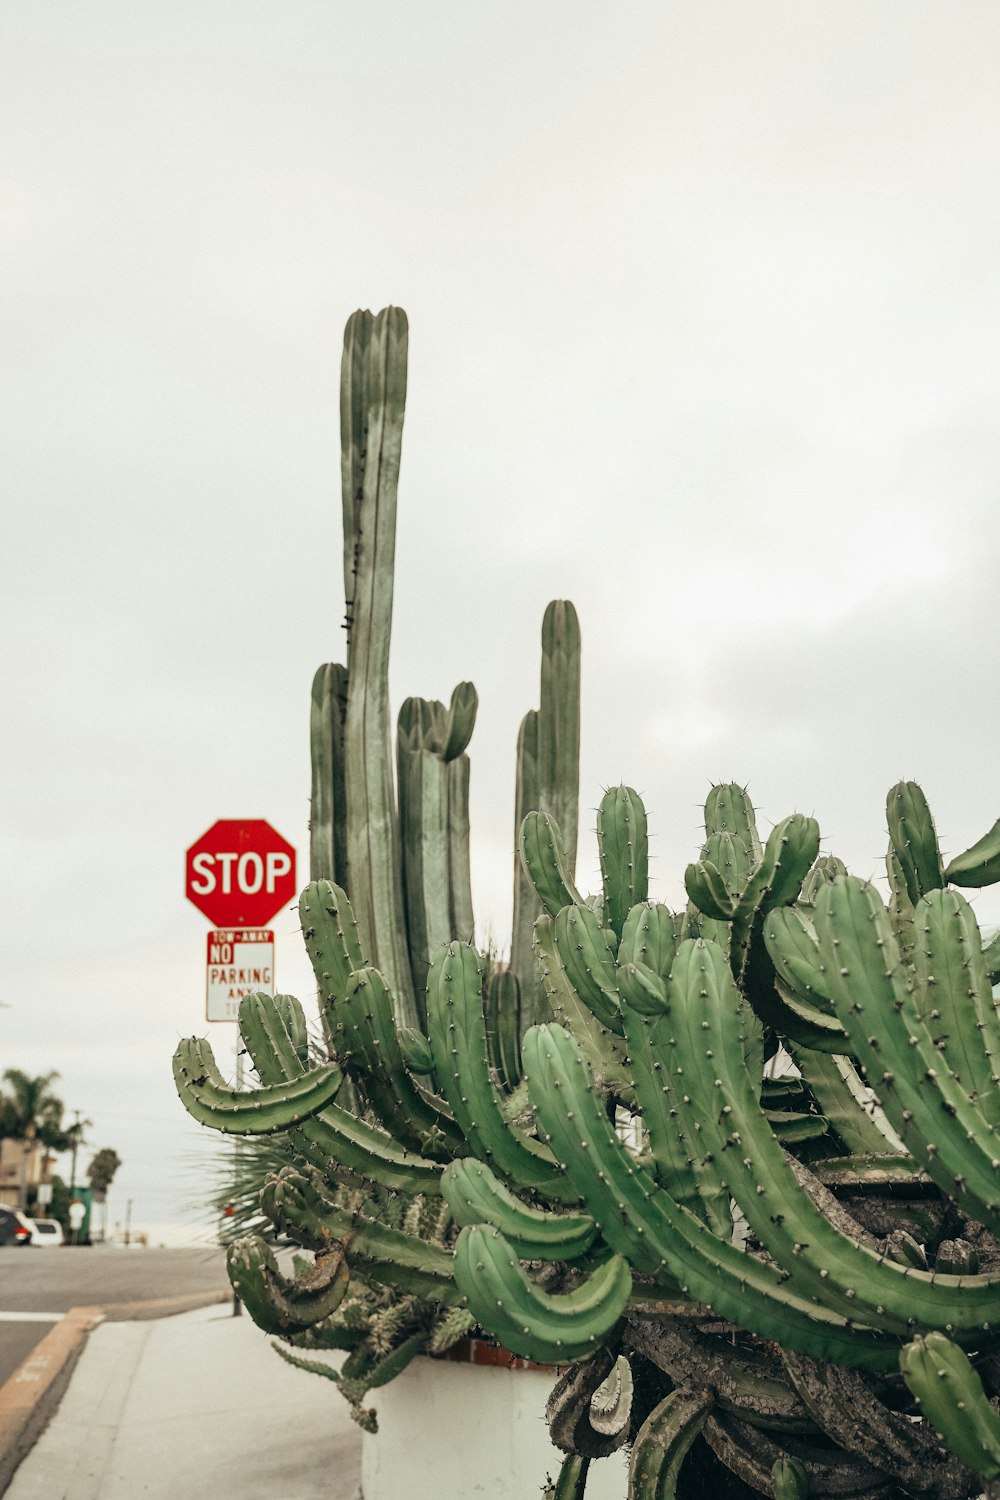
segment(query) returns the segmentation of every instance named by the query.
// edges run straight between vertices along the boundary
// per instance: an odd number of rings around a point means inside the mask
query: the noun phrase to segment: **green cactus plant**
[[[1000,1485],[1000,1073],[1000,1016],[992,992],[1000,962],[961,892],[1000,878],[1000,825],[946,863],[920,787],[901,782],[887,798],[889,900],[820,849],[816,820],[791,813],[762,842],[747,791],[731,782],[710,789],[703,844],[685,873],[688,908],[675,913],[649,895],[646,808],[631,787],[611,787],[597,812],[601,891],[585,897],[575,885],[580,633],[570,606],[550,607],[543,632],[542,706],[522,724],[519,755],[520,871],[513,962],[490,973],[470,940],[466,751],[476,700],[468,683],[444,706],[411,698],[400,717],[397,746],[403,820],[396,819],[383,672],[391,598],[392,508],[405,383],[405,319],[357,316],[345,352],[345,552],[352,637],[346,674],[323,668],[313,687],[315,857],[299,909],[319,992],[322,1046],[310,1048],[303,1009],[289,997],[246,996],[240,1030],[258,1078],[251,1089],[230,1090],[203,1041],[182,1042],[174,1065],[178,1094],[196,1119],[224,1132],[275,1132],[289,1159],[265,1181],[260,1207],[276,1233],[311,1255],[289,1279],[260,1238],[242,1237],[230,1250],[230,1272],[254,1317],[280,1339],[285,1358],[334,1378],[364,1427],[376,1421],[364,1398],[414,1358],[475,1330],[524,1358],[564,1366],[548,1408],[553,1440],[566,1455],[551,1494],[583,1496],[592,1464],[630,1443],[629,1500],[708,1494],[927,1496],[963,1500]],[[362,854],[357,820],[370,797],[372,840]],[[351,694],[368,694],[368,731],[351,715]],[[339,1373],[316,1355],[347,1351]]]

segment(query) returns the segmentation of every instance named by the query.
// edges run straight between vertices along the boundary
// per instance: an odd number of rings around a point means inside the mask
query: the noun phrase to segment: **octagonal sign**
[[[217,928],[244,927],[264,927],[272,916],[296,898],[295,849],[265,820],[219,820],[186,851],[186,895]]]

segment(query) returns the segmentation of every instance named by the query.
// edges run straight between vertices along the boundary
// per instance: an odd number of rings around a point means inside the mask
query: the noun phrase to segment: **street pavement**
[[[288,1366],[270,1347],[270,1341],[245,1314],[236,1317],[222,1304],[166,1318],[103,1323],[91,1333],[58,1409],[11,1481],[8,1500],[178,1500],[219,1500],[220,1496],[239,1495],[241,1500],[360,1500],[361,1434],[331,1382]]]
[[[0,1387],[62,1316],[73,1307],[101,1307],[107,1317],[134,1316],[137,1304],[156,1304],[169,1297],[174,1308],[190,1297],[189,1307],[210,1294],[228,1290],[224,1252],[217,1247],[177,1248],[116,1247],[111,1246],[31,1248],[0,1247]],[[157,1315],[156,1305],[146,1308],[145,1316]]]

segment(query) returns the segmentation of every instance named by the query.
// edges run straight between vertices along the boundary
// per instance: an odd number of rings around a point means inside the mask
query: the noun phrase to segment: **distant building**
[[[52,1183],[56,1154],[37,1141],[5,1138],[0,1140],[0,1202],[18,1205],[27,1197],[31,1197],[40,1185]]]

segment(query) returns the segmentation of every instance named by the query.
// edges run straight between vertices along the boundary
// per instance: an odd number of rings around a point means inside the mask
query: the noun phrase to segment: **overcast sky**
[[[183,897],[183,850],[218,817],[267,817],[307,859],[309,686],[316,665],[342,656],[338,404],[341,329],[354,307],[399,304],[410,314],[410,381],[400,488],[392,694],[447,697],[458,679],[473,678],[482,704],[471,748],[475,892],[482,931],[509,932],[515,740],[521,715],[537,702],[540,620],[549,598],[576,602],[584,644],[581,883],[593,885],[592,812],[604,786],[626,780],[645,795],[655,842],[655,895],[677,905],[712,780],[748,782],[765,828],[795,809],[816,815],[828,849],[865,877],[883,868],[886,790],[903,776],[923,784],[948,854],[976,840],[1000,813],[996,501],[1000,479],[1000,10],[994,0],[614,0],[364,0],[3,0],[0,10],[0,393],[4,840],[0,1067],[59,1071],[64,1102],[94,1121],[88,1150],[110,1144],[124,1158],[110,1210],[142,1227],[193,1218],[215,1145],[189,1124],[173,1094],[169,1058],[178,1037],[204,1031],[204,919]],[[310,978],[291,911],[276,918],[278,985],[311,999]],[[227,1066],[235,1028],[216,1024],[211,1037]],[[976,903],[982,922],[1000,921],[1000,902],[988,893]]]

